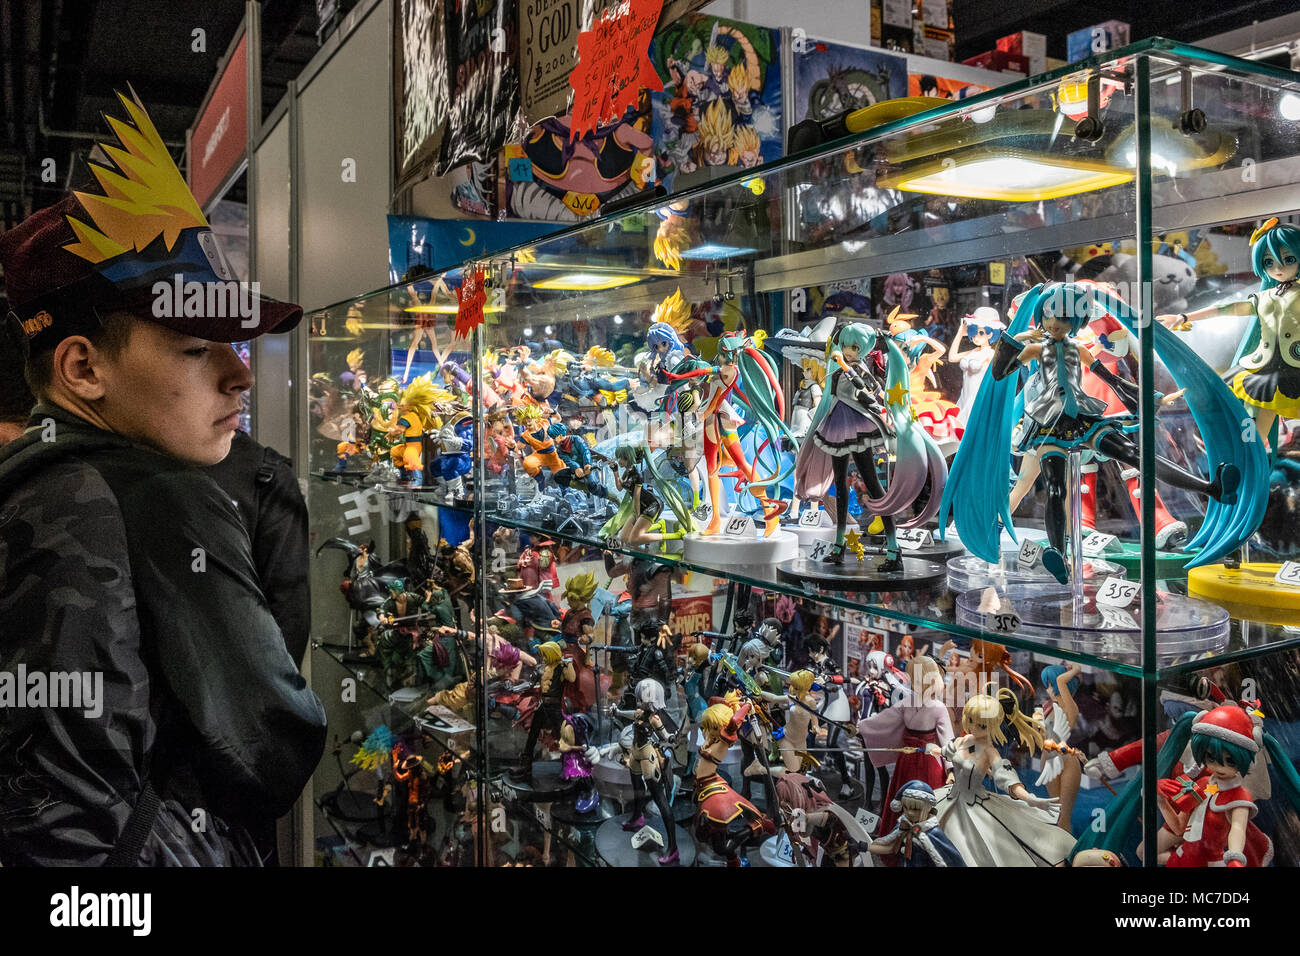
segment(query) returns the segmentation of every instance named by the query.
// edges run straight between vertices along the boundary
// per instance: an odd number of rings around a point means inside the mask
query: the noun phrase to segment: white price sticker
[[[1281,584],[1293,587],[1300,587],[1300,561],[1288,561],[1282,564],[1275,576],[1275,580]]]
[[[1130,612],[1121,608],[1098,603],[1097,609],[1106,627],[1111,630],[1122,631],[1140,631],[1140,627]],[[1129,652],[1132,648],[1115,644],[1111,644],[1109,649],[1111,653]]]
[[[817,528],[822,526],[822,517],[823,511],[819,508],[809,507],[804,509],[799,519],[799,526],[807,528]]]
[[[1018,566],[1022,569],[1028,570],[1041,563],[1041,557],[1044,549],[1037,543],[1026,539],[1021,545],[1017,559]]]
[[[711,521],[712,515],[712,506],[708,504],[703,504],[691,512],[698,522],[706,524]]]
[[[854,818],[863,828],[867,833],[874,834],[877,827],[880,821],[880,817],[865,808],[860,808],[855,814]]]
[[[1140,583],[1113,577],[1107,577],[1097,589],[1095,599],[1097,604],[1121,609],[1130,606],[1140,590]]]
[[[1085,556],[1094,557],[1105,554],[1117,540],[1116,536],[1095,531],[1085,538],[1082,545],[1082,551]]]
[[[545,827],[549,827],[550,816],[548,810],[542,805],[538,804],[534,804],[534,814],[539,824]]]
[[[902,550],[916,551],[933,544],[932,534],[929,530],[917,528],[910,529],[900,529],[896,535],[899,546]]]
[[[984,624],[986,629],[996,634],[1007,635],[1016,633],[1021,625],[1021,620],[1017,612],[1012,610],[989,612],[984,615]]]
[[[808,559],[812,561],[820,561],[828,554],[830,549],[829,544],[825,541],[817,541],[814,545],[809,555]]]
[[[732,515],[726,522],[724,528],[724,534],[728,536],[739,537],[752,537],[754,534],[754,526],[752,521],[747,515]]]
[[[792,846],[789,839],[785,834],[781,834],[777,848],[777,857],[782,861],[791,865],[794,865],[794,859]]]

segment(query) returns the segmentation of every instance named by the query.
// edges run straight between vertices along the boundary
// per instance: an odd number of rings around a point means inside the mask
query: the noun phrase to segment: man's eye
[[[206,346],[202,346],[184,350],[184,354],[192,356],[200,356],[209,352],[211,350]]]

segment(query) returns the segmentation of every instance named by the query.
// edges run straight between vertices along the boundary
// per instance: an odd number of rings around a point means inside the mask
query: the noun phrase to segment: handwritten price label
[[[863,828],[868,833],[874,833],[880,821],[880,817],[864,808],[860,808],[856,813],[854,818]]]
[[[801,514],[799,521],[799,526],[807,528],[817,528],[822,526],[822,517],[823,511],[819,508],[808,507]]]
[[[1300,561],[1288,561],[1282,564],[1275,576],[1275,580],[1280,584],[1293,587],[1300,587]]]
[[[1040,564],[1043,548],[1033,541],[1025,540],[1021,545],[1018,555],[1017,564],[1023,570],[1028,570]]]
[[[915,528],[911,529],[902,529],[898,531],[896,536],[899,545],[902,550],[916,551],[933,544],[932,532],[924,529]]]
[[[1121,609],[1129,606],[1137,596],[1140,586],[1138,582],[1132,582],[1114,577],[1107,577],[1097,590],[1095,599],[1097,604]]]
[[[752,537],[754,533],[754,526],[752,521],[747,515],[733,515],[727,521],[724,527],[724,534],[733,537]]]
[[[1094,557],[1100,556],[1112,549],[1112,545],[1117,541],[1117,536],[1094,531],[1085,538],[1082,545],[1082,551],[1085,556]]]
[[[534,815],[540,825],[544,827],[549,827],[550,819],[549,812],[542,805],[534,804]]]
[[[1007,635],[1016,633],[1021,625],[1021,617],[1013,610],[990,612],[984,615],[984,624],[986,629],[996,634]]]
[[[1121,608],[1098,603],[1097,609],[1103,621],[1108,629],[1120,631],[1130,631],[1139,630],[1139,626],[1131,613]],[[1113,644],[1110,649],[1113,653],[1127,652],[1133,648],[1123,644]]]
[[[817,541],[814,545],[809,555],[809,560],[816,561],[822,560],[829,552],[829,546],[827,542],[823,541]]]

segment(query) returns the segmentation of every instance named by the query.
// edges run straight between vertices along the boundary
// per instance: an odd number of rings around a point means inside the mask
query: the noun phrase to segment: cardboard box
[[[892,27],[905,28],[911,34],[913,15],[912,0],[882,0],[882,20],[885,27]]]
[[[951,0],[918,0],[919,15],[925,26],[945,30],[952,30],[951,11]]]
[[[953,58],[955,41],[954,32],[950,30],[940,29],[926,25],[921,53],[926,57],[951,62]]]
[[[996,72],[1015,73],[1026,75],[1030,73],[1028,60],[1024,55],[1011,54],[995,49],[965,60],[964,64]]]
[[[1111,52],[1130,43],[1130,25],[1116,20],[1110,20],[1094,26],[1071,33],[1067,36],[1067,60],[1072,63],[1099,54]]]
[[[1021,31],[1000,39],[996,42],[996,48],[1007,53],[1025,56],[1028,59],[1030,74],[1039,74],[1047,70],[1046,36],[1028,31]]]
[[[872,46],[879,47],[883,47],[882,22],[882,10],[880,0],[872,0],[870,14],[870,41]]]

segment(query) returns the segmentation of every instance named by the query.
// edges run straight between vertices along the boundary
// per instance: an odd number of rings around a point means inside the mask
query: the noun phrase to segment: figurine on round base
[[[1292,563],[1245,562],[1234,568],[1221,564],[1198,567],[1187,572],[1188,590],[1190,595],[1211,600],[1227,609],[1234,617],[1265,623],[1287,626],[1300,625],[1300,570]],[[1289,573],[1283,573],[1284,567],[1289,569]]]
[[[531,775],[525,779],[507,774],[502,779],[503,788],[507,796],[521,802],[532,803],[550,803],[564,799],[572,795],[577,788],[576,781],[563,779],[562,774],[562,765],[560,761],[538,760],[531,765]]]
[[[909,590],[933,585],[943,581],[946,572],[943,564],[908,554],[894,558],[878,553],[869,553],[856,532],[851,530],[845,539],[845,550],[837,555],[833,550],[822,544],[817,545],[806,555],[800,555],[779,565],[777,570],[781,579],[810,583],[818,587],[839,590],[884,591]]]
[[[779,529],[766,536],[762,535],[748,516],[741,514],[731,514],[723,521],[723,533],[710,535],[692,533],[685,536],[683,556],[689,562],[722,568],[740,565],[773,564],[797,557],[800,540],[794,532]]]
[[[652,805],[646,809],[643,826],[630,831],[626,826],[631,820],[631,814],[624,813],[602,822],[596,834],[596,847],[599,854],[609,865],[617,867],[660,867],[659,859],[665,853],[664,824],[656,809]],[[677,836],[678,866],[687,867],[694,865],[696,854],[694,841],[688,832],[679,830]]]
[[[956,615],[957,623],[995,633],[1037,637],[1068,644],[1072,649],[1122,659],[1139,660],[1142,649],[1141,608],[1133,592],[1127,595],[1133,606],[1119,606],[1124,599],[1123,589],[1110,587],[1110,583],[1082,585],[1082,595],[1053,582],[1049,584],[1019,584],[970,590],[958,595]],[[1222,652],[1227,645],[1230,615],[1215,604],[1162,591],[1156,591],[1157,654],[1162,664],[1193,654]]]
[[[1020,551],[1003,551],[1001,563],[994,565],[974,555],[968,554],[951,558],[947,563],[947,581],[950,589],[957,592],[986,587],[1005,587],[1014,585],[1053,584],[1059,587],[1054,577],[1037,561],[1028,566],[1020,561]],[[1083,558],[1081,571],[1084,582],[1099,584],[1109,577],[1126,578],[1127,572],[1122,565],[1098,558]]]

